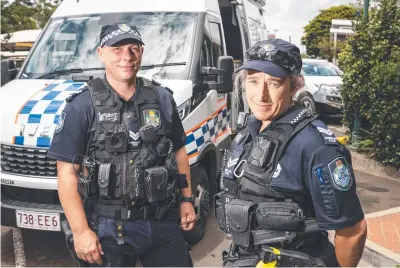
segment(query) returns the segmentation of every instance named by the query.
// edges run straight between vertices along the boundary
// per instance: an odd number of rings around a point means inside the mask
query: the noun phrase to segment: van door
[[[263,12],[261,5],[252,1],[248,0],[243,0],[243,3],[245,15],[247,21],[247,25],[249,34],[250,42],[250,46],[254,45],[256,42],[267,39],[267,30],[263,16]]]

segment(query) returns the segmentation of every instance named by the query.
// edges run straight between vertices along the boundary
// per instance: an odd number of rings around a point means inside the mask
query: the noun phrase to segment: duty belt
[[[107,205],[96,203],[92,206],[93,213],[103,217],[114,218],[118,220],[131,221],[139,219],[147,219],[151,218],[156,214],[157,210],[157,205],[148,205],[140,207],[128,207],[116,205]]]

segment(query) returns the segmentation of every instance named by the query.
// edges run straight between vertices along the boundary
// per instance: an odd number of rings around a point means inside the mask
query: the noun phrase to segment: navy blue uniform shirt
[[[332,131],[320,120],[314,120],[298,133],[289,144],[278,163],[277,168],[273,175],[271,182],[271,186],[275,189],[280,191],[295,192],[303,192],[310,210],[314,212],[319,228],[327,230],[336,230],[352,226],[365,217],[356,192],[356,184],[351,161],[351,155],[347,148],[341,144],[337,142],[336,138]],[[299,111],[298,107],[294,106],[275,122],[290,122],[298,115]],[[249,121],[248,125],[252,139],[260,132],[261,122],[253,119]]]
[[[89,90],[86,90],[73,98],[72,102],[67,102],[63,112],[61,123],[57,125],[48,154],[49,157],[62,161],[70,163],[81,163],[87,144],[90,135],[88,135],[91,123],[95,120],[95,111]],[[186,141],[186,137],[182,123],[177,110],[176,104],[171,93],[166,89],[161,87],[157,87],[160,98],[160,112],[164,114],[167,120],[172,121],[172,131],[170,137],[174,145],[174,149],[177,150],[185,146]],[[140,122],[133,122],[129,127],[135,134],[139,128]],[[128,102],[128,106],[134,104],[136,93],[129,100],[126,101],[121,97],[122,102]],[[136,91],[141,90],[138,82]]]

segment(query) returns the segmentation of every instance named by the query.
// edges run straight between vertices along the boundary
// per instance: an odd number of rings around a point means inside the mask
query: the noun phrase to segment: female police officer
[[[289,253],[281,250],[280,265],[285,266],[295,265],[357,266],[362,254],[366,237],[366,224],[357,194],[354,174],[351,165],[351,155],[345,147],[338,143],[334,135],[326,126],[307,110],[291,100],[298,89],[304,86],[304,79],[301,75],[302,61],[298,47],[279,38],[258,42],[246,52],[246,62],[236,71],[235,86],[242,84],[247,101],[253,115],[248,118],[246,126],[237,136],[227,153],[222,175],[223,191],[215,196],[216,212],[220,229],[232,235],[233,242],[229,251],[225,251],[223,255],[224,266],[255,266],[262,257],[266,261],[275,261],[278,253],[270,255],[263,245],[271,245],[293,250],[290,259],[283,256]],[[335,249],[328,239],[326,230],[336,230]],[[295,258],[293,252],[302,252],[304,258]]]

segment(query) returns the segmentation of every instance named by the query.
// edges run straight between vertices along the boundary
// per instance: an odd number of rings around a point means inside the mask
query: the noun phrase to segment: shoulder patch
[[[85,87],[78,92],[72,94],[68,97],[66,99],[67,102],[71,102],[76,96],[88,90],[89,88],[87,87]]]
[[[322,136],[325,142],[325,144],[339,144],[335,135],[324,123],[318,120],[315,120],[310,123],[318,130],[318,131]]]
[[[332,183],[335,189],[339,190],[340,191],[348,191],[352,185],[354,180],[353,176],[351,174],[350,170],[344,157],[337,157],[328,164],[328,168]]]
[[[66,113],[63,111],[59,117],[55,127],[54,133],[58,133],[63,129],[66,117]]]

